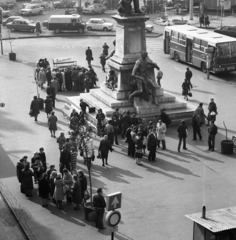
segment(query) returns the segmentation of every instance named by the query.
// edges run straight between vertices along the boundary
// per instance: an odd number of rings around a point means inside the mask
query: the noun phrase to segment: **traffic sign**
[[[115,192],[117,193],[108,194],[106,198],[106,210],[108,211],[116,209],[121,208],[121,204],[122,194],[121,192]]]
[[[116,211],[110,211],[106,214],[105,221],[108,226],[113,227],[117,226],[119,223],[121,219],[121,215],[119,211],[115,210]]]

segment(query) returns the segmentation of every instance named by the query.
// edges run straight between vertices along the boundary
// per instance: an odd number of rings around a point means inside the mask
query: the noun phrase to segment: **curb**
[[[33,234],[31,230],[27,224],[27,215],[24,213],[28,212],[26,209],[22,208],[17,200],[10,192],[8,188],[4,185],[3,184],[1,180],[0,181],[0,191],[3,197],[7,204],[17,221],[28,240],[36,240],[36,238]]]

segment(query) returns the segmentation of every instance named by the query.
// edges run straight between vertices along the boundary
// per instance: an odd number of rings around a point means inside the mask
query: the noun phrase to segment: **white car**
[[[26,6],[26,7],[20,10],[20,14],[23,15],[28,15],[30,16],[34,14],[42,14],[44,9],[43,7],[39,7],[41,6],[37,4],[29,4],[27,5]]]
[[[22,4],[22,8],[25,8],[27,5],[32,4],[37,4],[41,6],[39,7],[43,7],[45,9],[49,7],[49,4],[48,3],[41,0],[31,0],[31,2],[29,3],[24,3]]]
[[[111,31],[113,28],[114,24],[109,22],[107,22],[103,19],[95,18],[91,19],[86,23],[86,26],[87,30],[91,31],[92,30],[96,30]]]
[[[107,7],[102,4],[93,4],[95,5],[91,5],[86,8],[83,8],[83,9],[82,13],[87,14],[103,13],[107,10]]]
[[[152,32],[154,30],[154,26],[150,24],[145,23],[145,31],[148,32]]]

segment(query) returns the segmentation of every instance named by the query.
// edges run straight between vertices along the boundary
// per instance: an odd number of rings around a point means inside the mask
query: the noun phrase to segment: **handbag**
[[[98,159],[101,159],[101,153],[99,152],[97,156]]]
[[[30,110],[29,114],[31,118],[32,116],[33,118],[33,110]]]
[[[192,93],[190,91],[188,94],[189,97],[192,97]]]

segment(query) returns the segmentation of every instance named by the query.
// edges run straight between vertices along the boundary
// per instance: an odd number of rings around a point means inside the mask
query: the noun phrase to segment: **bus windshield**
[[[217,47],[217,57],[224,58],[229,58],[236,57],[236,42],[229,42],[227,43],[218,43],[216,47]]]

